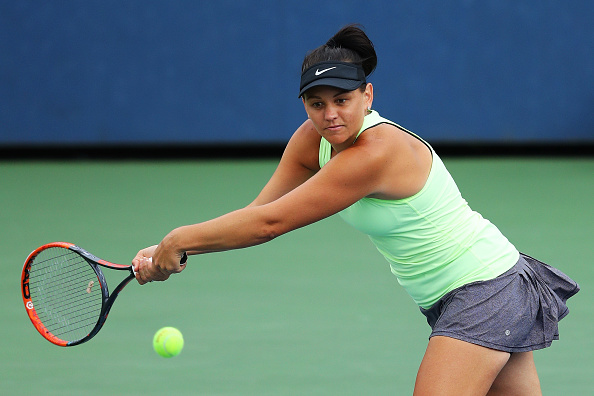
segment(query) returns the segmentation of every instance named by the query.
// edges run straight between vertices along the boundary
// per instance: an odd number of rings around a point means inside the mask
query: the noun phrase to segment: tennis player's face
[[[326,86],[314,87],[307,91],[303,98],[305,109],[319,134],[327,140],[336,151],[340,151],[352,145],[363,123],[364,118],[373,100],[373,89],[371,84],[367,84],[365,91],[358,89],[351,91],[345,91],[337,88]]]

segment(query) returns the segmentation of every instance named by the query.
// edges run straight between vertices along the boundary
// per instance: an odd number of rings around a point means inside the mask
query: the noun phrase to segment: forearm
[[[189,255],[243,248],[260,244],[269,241],[279,235],[295,228],[296,220],[290,220],[293,216],[279,216],[274,214],[283,212],[267,205],[248,207],[232,212],[212,220],[197,224],[180,227],[175,229],[165,236],[159,245],[141,250],[132,261],[137,274],[136,278],[141,285],[154,280],[162,281],[168,279],[172,273],[178,273],[185,269],[185,263],[180,262],[185,252]]]
[[[270,216],[265,216],[264,211],[258,208],[246,207],[205,222],[179,227],[170,232],[161,243],[165,248],[190,254],[199,254],[243,248],[256,245],[270,241],[281,233],[278,221],[273,221]]]

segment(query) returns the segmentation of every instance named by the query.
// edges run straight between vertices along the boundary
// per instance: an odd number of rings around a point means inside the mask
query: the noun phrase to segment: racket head
[[[72,346],[85,342],[93,336],[104,321],[103,317],[109,297],[106,280],[99,267],[93,262],[99,259],[73,244],[65,242],[53,242],[39,247],[28,256],[24,264],[21,279],[23,301],[28,315],[33,325],[44,338],[58,346]]]

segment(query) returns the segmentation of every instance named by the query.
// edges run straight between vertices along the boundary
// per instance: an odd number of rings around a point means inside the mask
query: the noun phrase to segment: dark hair
[[[317,63],[327,61],[340,61],[362,65],[366,77],[370,75],[374,70],[377,64],[377,56],[372,42],[365,33],[360,25],[354,24],[345,26],[341,29],[323,45],[308,53],[304,59],[302,66],[302,73],[311,66]]]

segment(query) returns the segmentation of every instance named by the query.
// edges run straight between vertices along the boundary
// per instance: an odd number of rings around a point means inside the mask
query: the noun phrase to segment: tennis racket
[[[28,315],[34,326],[44,338],[59,346],[75,346],[88,341],[96,335],[102,327],[115,300],[121,291],[135,276],[133,265],[115,264],[101,259],[72,243],[54,242],[39,247],[28,256],[23,267],[21,279],[23,301]],[[110,294],[105,277],[100,267],[128,272],[127,276]],[[184,253],[180,263],[185,264],[188,256]]]

